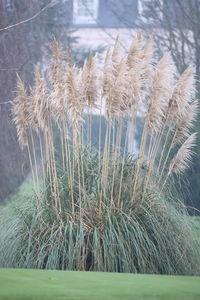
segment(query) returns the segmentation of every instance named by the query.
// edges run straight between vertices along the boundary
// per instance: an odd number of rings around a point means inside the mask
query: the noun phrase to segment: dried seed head
[[[187,109],[188,105],[192,100],[195,95],[196,91],[195,86],[195,72],[194,68],[190,66],[181,75],[179,80],[175,86],[170,100],[169,102],[168,111],[169,120],[176,123],[178,117],[179,119],[183,118],[181,117],[185,115],[185,110]]]
[[[77,71],[75,66],[71,67],[69,67],[67,71],[67,77],[66,84],[68,99],[68,114],[71,124],[73,131],[76,135],[80,130],[80,126],[83,121],[82,115],[84,106],[84,103],[80,100],[82,100],[82,95],[80,95],[80,92],[78,88],[77,75]]]
[[[80,79],[80,89],[82,89],[82,94],[83,100],[87,106],[91,107],[95,107],[96,106],[96,102],[99,96],[99,87],[98,83],[97,66],[97,60],[96,56],[94,56],[90,55],[88,61],[86,61],[83,67]]]
[[[138,64],[138,60],[142,59],[141,58],[142,48],[142,37],[140,33],[138,33],[136,37],[133,41],[130,47],[127,58],[127,63],[129,68],[133,68]]]
[[[17,96],[14,102],[13,101],[13,105],[12,109],[14,114],[14,118],[13,121],[14,121],[16,125],[18,138],[20,145],[22,149],[28,144],[27,131],[28,122],[29,114],[29,109],[28,98],[26,90],[23,82],[17,73]]]
[[[191,161],[192,156],[193,152],[192,150],[195,145],[196,135],[196,133],[192,133],[194,134],[190,135],[180,148],[175,156],[172,160],[169,167],[168,175],[171,175],[172,173],[179,174],[180,174],[185,171],[184,170],[188,168]]]
[[[193,102],[188,105],[185,109],[184,114],[181,116],[182,117],[177,119],[175,135],[174,136],[174,144],[181,143],[185,138],[189,136],[191,128],[193,127],[198,113],[198,102],[199,101],[195,100]]]
[[[160,129],[166,114],[170,97],[171,97],[174,80],[174,76],[175,68],[173,62],[169,53],[166,53],[159,62],[155,71],[155,72],[150,90],[149,100],[148,119],[148,123],[150,131],[156,132]]]

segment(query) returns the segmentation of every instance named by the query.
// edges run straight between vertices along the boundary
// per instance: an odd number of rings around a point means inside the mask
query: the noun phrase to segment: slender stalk
[[[69,179],[71,200],[72,216],[74,217],[75,212],[74,201],[74,186],[73,177],[72,164],[71,159],[73,155],[70,150],[71,148],[68,139],[68,130],[67,123],[65,127],[64,125],[65,144],[66,162],[66,168],[69,173]]]
[[[174,141],[176,134],[176,130],[175,133],[172,139],[170,146],[169,146],[167,154],[162,166],[161,172],[159,178],[160,176],[160,179],[158,183],[159,183],[161,182],[163,173],[165,169],[166,165],[168,161],[169,156],[173,147],[174,147]]]
[[[121,168],[120,182],[119,186],[118,199],[118,204],[117,206],[119,209],[120,205],[122,210],[123,204],[121,200],[122,187],[123,179],[124,169],[125,163],[125,159],[127,150],[128,134],[128,127],[126,130],[125,141],[123,153]],[[121,206],[120,204],[121,202]]]
[[[113,160],[112,164],[114,169],[113,170],[112,182],[111,191],[111,196],[113,197],[114,188],[116,172],[118,166],[117,164],[117,160],[119,163],[119,156],[121,143],[122,133],[122,119],[121,117],[118,121],[118,124],[116,142],[115,148],[113,150]]]
[[[157,169],[157,175],[159,171],[162,164],[163,157],[166,150],[167,143],[168,141],[169,135],[172,129],[169,127],[167,133],[165,137],[165,141],[163,145],[162,150],[159,161]]]
[[[66,122],[62,121],[62,125],[60,126],[59,127],[60,133],[61,147],[62,163],[63,171],[65,171],[66,167],[65,156],[66,158],[64,143],[65,143],[64,139],[65,141],[65,134],[64,136],[65,131],[64,130],[65,123]]]
[[[30,130],[31,141],[32,145],[33,158],[34,162],[35,174],[36,174],[35,178],[36,180],[36,184],[38,192],[39,194],[40,185],[39,180],[38,169],[38,165],[36,155],[35,144],[33,136],[32,130]]]
[[[34,172],[34,168],[33,164],[32,159],[30,148],[30,146],[28,142],[27,146],[29,158],[30,166],[31,166],[31,170],[33,181],[34,191],[36,195],[37,207],[38,209],[39,205],[38,204],[40,203],[38,202],[39,200],[38,190],[37,189],[35,176]]]
[[[144,160],[145,149],[147,136],[148,130],[148,112],[145,119],[145,121],[143,129],[141,143],[140,148],[136,165],[136,170],[134,176],[134,185],[133,190],[131,203],[132,202],[133,204],[135,196],[138,183],[139,183],[140,175],[139,177],[140,168]]]
[[[100,179],[101,171],[101,161],[102,153],[101,146],[102,130],[102,95],[101,97],[100,111],[99,120],[99,128],[98,132],[99,136],[98,143],[98,171],[99,177]],[[100,196],[100,190],[101,182],[99,179],[98,184],[98,193]]]
[[[40,151],[41,160],[42,168],[42,173],[43,181],[42,185],[44,190],[44,196],[46,202],[46,191],[45,186],[46,180],[45,165],[45,160],[43,148],[43,143],[40,131],[39,133],[39,137]]]
[[[90,111],[89,116],[89,145],[91,149],[92,141],[92,119],[91,106],[89,108],[89,113]]]
[[[55,155],[54,152],[53,136],[53,132],[52,123],[50,119],[49,121],[49,132],[48,136],[50,149],[51,161],[52,177],[54,189],[54,194],[55,208],[57,219],[60,220],[61,212],[61,207],[60,196],[58,180],[56,165]]]

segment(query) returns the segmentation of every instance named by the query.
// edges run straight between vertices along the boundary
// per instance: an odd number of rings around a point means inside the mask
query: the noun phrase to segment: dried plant
[[[43,169],[43,179],[39,179],[40,170],[33,171],[33,179],[37,181],[36,185],[38,204],[41,208],[45,205],[53,211],[57,221],[62,227],[65,222],[70,222],[72,227],[83,226],[83,239],[84,249],[90,249],[91,242],[90,235],[97,231],[102,233],[109,223],[109,216],[120,216],[131,222],[146,210],[160,214],[167,211],[167,205],[163,202],[159,205],[161,195],[158,191],[158,200],[151,199],[151,195],[155,193],[155,183],[159,184],[158,188],[164,195],[166,183],[172,175],[180,174],[189,166],[195,139],[195,135],[190,133],[198,108],[197,102],[193,99],[195,95],[195,87],[194,71],[191,66],[181,75],[180,79],[176,81],[175,69],[170,54],[166,53],[156,65],[153,56],[153,41],[151,37],[146,44],[141,35],[137,35],[126,55],[121,53],[119,39],[117,38],[113,49],[107,51],[103,67],[99,66],[98,58],[91,55],[81,69],[72,64],[69,52],[66,59],[64,51],[55,40],[52,44],[52,58],[48,71],[43,75],[37,68],[35,74],[35,84],[28,96],[22,81],[18,77],[18,93],[14,107],[15,121],[18,132],[19,142],[24,146],[28,144],[30,151],[31,166],[37,168],[37,159],[34,148],[34,138],[29,138],[34,128],[40,142],[40,150]],[[99,142],[98,149],[94,149],[92,137],[93,126],[92,113],[93,109],[100,109],[99,124]],[[133,152],[138,117],[143,121],[143,127],[141,140],[137,154]],[[105,135],[102,143],[102,122],[106,123]],[[177,154],[171,159],[171,151],[178,146]],[[82,254],[78,264],[87,264]],[[98,239],[95,243],[102,243]],[[140,265],[139,270],[143,270]]]
[[[14,121],[16,125],[18,138],[20,144],[22,148],[28,144],[27,133],[27,127],[29,115],[29,106],[27,93],[24,84],[18,75],[17,74],[18,79],[17,84],[17,97],[14,102],[13,109],[14,116]]]
[[[192,149],[195,145],[196,133],[194,133],[187,138],[187,139],[182,145],[175,156],[170,163],[168,175],[175,173],[179,174],[183,172],[186,168],[188,168],[191,162],[192,154]]]

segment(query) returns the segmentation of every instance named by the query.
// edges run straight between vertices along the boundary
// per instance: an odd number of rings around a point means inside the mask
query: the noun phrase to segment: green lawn
[[[110,299],[115,300],[119,299],[126,300],[169,300],[195,300],[200,300],[200,277],[152,275],[125,274],[88,272],[37,270],[21,269],[0,269],[0,299],[9,300],[68,300],[91,300],[106,300]]]

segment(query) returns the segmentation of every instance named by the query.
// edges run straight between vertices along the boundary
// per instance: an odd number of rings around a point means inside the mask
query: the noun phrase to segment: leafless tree
[[[154,35],[157,44],[162,52],[164,48],[170,51],[178,71],[181,72],[185,69],[188,64],[194,64],[198,78],[200,74],[200,4],[200,0],[153,0],[151,1],[141,1],[142,15],[141,13],[139,25],[147,32]]]
[[[200,6],[200,0],[139,0],[135,1],[135,9],[137,12],[133,11],[133,1],[121,0],[120,3],[120,11],[114,0],[106,0],[107,5],[112,12],[118,19],[120,24],[127,28],[134,28],[137,30],[143,30],[148,35],[153,35],[155,39],[156,45],[159,49],[161,54],[165,50],[170,50],[178,71],[181,73],[189,64],[194,64],[196,68],[196,74],[200,76]]]

